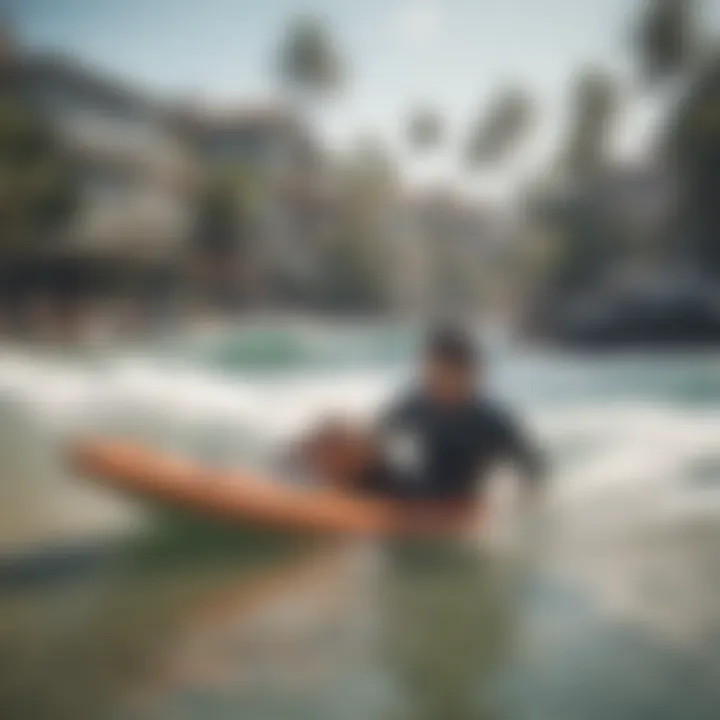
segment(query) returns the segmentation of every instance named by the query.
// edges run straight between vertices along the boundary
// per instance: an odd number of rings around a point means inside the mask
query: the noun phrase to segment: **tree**
[[[243,167],[212,173],[206,179],[201,193],[195,239],[194,253],[201,271],[200,281],[204,292],[219,299],[224,303],[236,301],[238,297],[248,292],[254,262],[252,235],[254,231],[260,199],[262,195],[261,189],[253,173]]]
[[[568,141],[562,161],[566,174],[570,177],[583,180],[592,178],[603,168],[606,162],[607,143],[611,126],[616,114],[618,103],[617,89],[611,77],[603,71],[589,67],[578,75],[572,94],[573,107],[568,137]]]
[[[343,69],[341,59],[328,29],[320,19],[312,16],[303,15],[297,17],[290,23],[280,47],[279,62],[279,72],[281,80],[289,91],[313,100],[339,90],[343,81]]]
[[[648,0],[641,15],[636,35],[636,46],[642,68],[645,76],[651,80],[663,78],[685,69],[693,61],[698,50],[697,26],[695,14],[696,6],[694,0]]]
[[[5,254],[36,247],[64,230],[73,216],[78,201],[77,180],[71,160],[50,126],[10,93],[4,93],[0,99],[0,247]]]
[[[488,111],[482,111],[472,126],[466,145],[465,153],[467,162],[472,166],[499,162],[507,156],[523,138],[530,126],[534,115],[534,108],[532,100],[524,90],[516,87],[509,87],[500,90],[490,102]]]
[[[587,67],[577,75],[571,94],[570,122],[565,146],[561,148],[557,164],[555,182],[539,186],[530,190],[528,199],[533,206],[532,214],[552,243],[544,268],[545,291],[563,304],[596,285],[621,256],[622,239],[620,229],[615,226],[602,201],[609,134],[618,104],[617,91],[613,79],[602,70]]]
[[[671,120],[667,151],[676,176],[682,181],[678,183],[680,192],[679,205],[684,251],[705,271],[720,277],[720,173],[720,52],[716,57],[705,65],[695,76],[685,97]]]
[[[382,144],[375,139],[366,137],[361,139],[340,170],[338,181],[339,197],[336,221],[332,239],[328,246],[325,259],[325,279],[321,293],[325,304],[342,310],[377,310],[386,305],[389,299],[388,274],[394,272],[391,259],[390,221],[398,188],[398,180],[396,168]]]
[[[410,144],[413,148],[419,151],[426,151],[436,148],[442,140],[443,132],[443,122],[438,112],[429,107],[421,107],[414,110],[410,116],[407,127],[407,137]]]
[[[2,15],[0,15],[0,72],[4,72],[15,61],[18,51],[18,45],[15,31],[10,22]]]
[[[375,138],[366,136],[359,139],[343,168],[343,186],[346,198],[352,200],[352,204],[369,219],[375,215],[383,212],[390,206],[399,186],[399,180],[397,168],[384,145]]]

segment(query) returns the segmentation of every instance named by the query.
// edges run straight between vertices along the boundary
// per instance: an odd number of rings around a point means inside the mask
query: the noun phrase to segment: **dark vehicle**
[[[673,347],[693,347],[714,346],[720,344],[720,294],[702,285],[691,287],[643,289],[610,295],[600,295],[574,303],[557,320],[553,333],[556,342],[573,346],[594,348]]]

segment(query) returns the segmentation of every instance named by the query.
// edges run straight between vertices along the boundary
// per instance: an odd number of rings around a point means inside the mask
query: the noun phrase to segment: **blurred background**
[[[720,3],[716,0],[204,0],[4,0],[0,17],[0,717],[4,718],[519,718],[716,718],[720,713],[720,70]],[[533,555],[517,552],[517,527],[499,511],[494,545],[477,553],[399,558],[379,547],[317,547],[276,538],[228,538],[198,554],[206,539],[168,537],[159,518],[75,478],[63,457],[70,440],[92,433],[137,439],[156,449],[224,468],[263,468],[287,439],[330,410],[367,418],[412,376],[417,344],[428,321],[461,318],[487,345],[492,390],[520,411],[546,447],[554,471]]]

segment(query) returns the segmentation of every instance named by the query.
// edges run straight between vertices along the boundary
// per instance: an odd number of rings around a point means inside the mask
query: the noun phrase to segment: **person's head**
[[[461,329],[448,326],[443,326],[432,331],[428,338],[425,349],[423,367],[423,378],[425,391],[432,400],[442,404],[450,405],[461,404],[471,398],[475,390],[480,360],[474,343],[471,337]]]

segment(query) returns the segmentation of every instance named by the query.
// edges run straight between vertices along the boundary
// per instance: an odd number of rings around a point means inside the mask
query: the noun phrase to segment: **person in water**
[[[419,383],[387,409],[373,432],[366,433],[343,421],[333,420],[326,422],[301,444],[301,453],[308,465],[335,485],[399,500],[467,505],[481,497],[491,471],[508,459],[518,468],[530,495],[534,494],[543,476],[543,462],[537,449],[513,418],[486,394],[484,359],[468,334],[457,328],[444,327],[432,332],[426,344]]]

